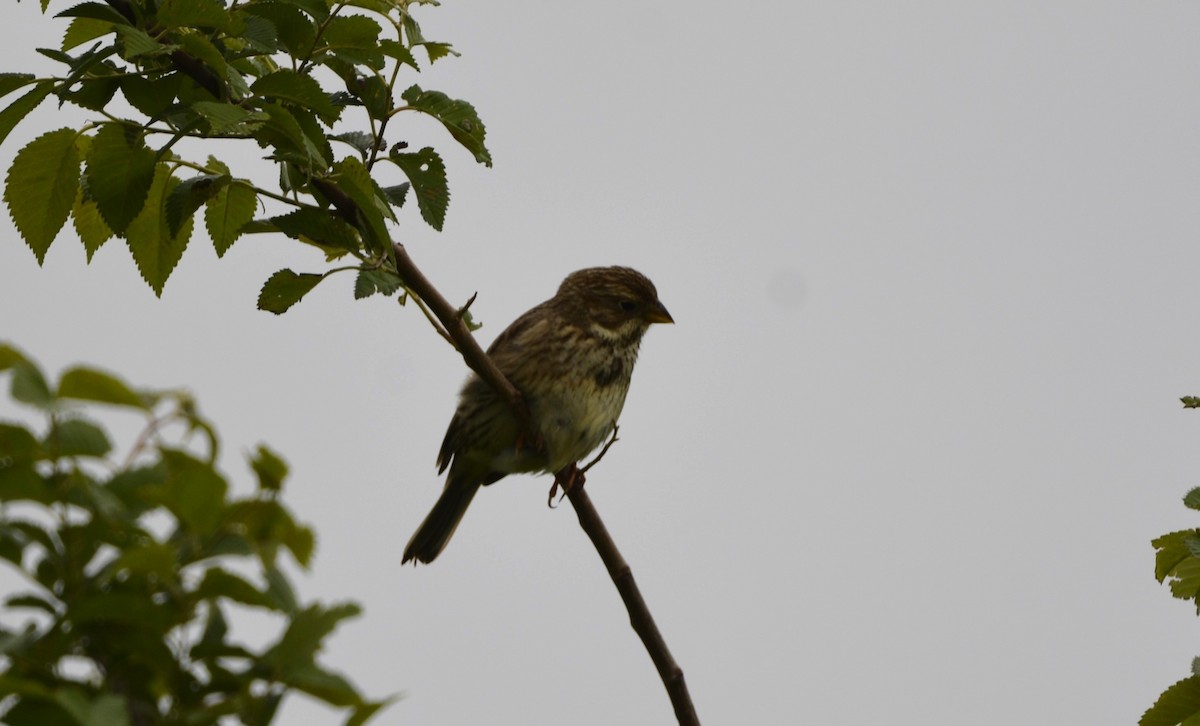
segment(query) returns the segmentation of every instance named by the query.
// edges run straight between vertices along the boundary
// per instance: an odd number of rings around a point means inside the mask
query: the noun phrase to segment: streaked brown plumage
[[[658,299],[655,287],[645,276],[625,266],[578,270],[564,280],[554,297],[527,311],[498,336],[487,352],[501,372],[522,392],[542,436],[541,446],[517,444],[522,431],[514,414],[489,385],[473,374],[467,381],[438,456],[439,473],[450,468],[443,493],[405,548],[403,561],[431,562],[442,551],[480,486],[488,485],[512,473],[556,473],[584,458],[609,436],[621,412],[642,337],[651,324],[674,322]]]

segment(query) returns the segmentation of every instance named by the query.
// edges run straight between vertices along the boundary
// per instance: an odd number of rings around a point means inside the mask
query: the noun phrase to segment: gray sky
[[[1193,330],[1199,298],[1200,6],[1193,2],[831,2],[485,3],[450,0],[422,14],[427,37],[450,41],[464,54],[413,80],[474,102],[486,124],[496,168],[486,170],[419,118],[388,136],[436,143],[448,160],[453,198],[444,233],[429,231],[410,210],[397,231],[419,264],[452,300],[474,293],[485,343],[578,267],[626,263],[650,275],[678,323],[649,331],[622,422],[622,439],[590,477],[588,486],[684,671],[705,724],[852,724],[881,718],[899,724],[1129,724],[1200,655],[1200,620],[1153,580],[1152,537],[1200,522],[1179,500],[1194,485],[1200,414],[1182,411],[1177,396],[1200,393],[1200,338]],[[7,221],[0,230],[0,337],[11,338],[53,371],[86,360],[146,385],[188,385],[225,436],[225,471],[248,487],[240,453],[265,440],[293,465],[288,500],[320,535],[316,570],[298,584],[305,598],[360,600],[367,614],[338,631],[325,658],[373,696],[406,691],[377,724],[657,724],[671,722],[669,702],[609,580],[569,507],[546,510],[548,479],[510,478],[482,492],[444,555],[428,569],[400,568],[401,548],[442,487],[432,464],[465,369],[414,308],[351,300],[352,278],[333,278],[282,318],[253,310],[259,286],[275,269],[322,270],[321,256],[264,236],[242,239],[221,262],[199,235],[157,301],[120,243],[109,242],[88,269],[78,241],[60,237],[41,269]],[[49,69],[31,48],[55,45],[64,27],[27,2],[7,8],[3,70]],[[88,118],[78,108],[46,109],[0,147],[3,167],[37,133]],[[315,708],[297,699],[287,705],[288,722],[312,722]]]

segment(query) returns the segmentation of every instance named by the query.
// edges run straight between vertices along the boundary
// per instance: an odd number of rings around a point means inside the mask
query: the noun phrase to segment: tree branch
[[[592,541],[607,569],[629,613],[631,625],[643,642],[667,690],[680,726],[699,726],[699,720],[685,683],[682,670],[674,660],[635,582],[630,568],[620,553],[585,490],[583,485],[571,487],[568,496],[576,511],[581,526]],[[528,432],[534,435],[539,434],[522,395],[495,366],[476,341],[462,318],[462,314],[441,295],[415,265],[403,246],[397,242],[394,246],[397,271],[410,291],[424,300],[450,336],[469,367],[496,390],[511,406]]]

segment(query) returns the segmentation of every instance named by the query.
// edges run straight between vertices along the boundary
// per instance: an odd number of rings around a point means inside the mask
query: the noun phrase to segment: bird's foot
[[[549,492],[548,503],[549,508],[555,508],[555,496],[561,486],[562,490],[559,501],[577,487],[583,487],[586,481],[586,477],[583,470],[579,469],[577,465],[573,463],[555,474],[555,479]]]

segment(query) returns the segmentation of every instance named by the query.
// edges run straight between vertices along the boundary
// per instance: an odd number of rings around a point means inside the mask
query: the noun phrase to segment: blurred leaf
[[[7,343],[0,342],[0,372],[5,371],[14,366],[20,363],[31,364],[28,358],[17,348]]]
[[[34,253],[40,266],[44,261],[46,252],[67,219],[79,187],[80,171],[80,159],[75,144],[77,132],[67,127],[41,135],[22,148],[13,161],[7,175],[4,195],[14,222],[26,243]]]
[[[37,441],[33,434],[21,425],[0,422],[0,460],[5,459],[10,460],[9,465],[13,462],[31,461],[38,456],[40,449]]]
[[[282,314],[299,301],[323,279],[323,275],[307,273],[298,274],[288,269],[284,269],[277,272],[268,279],[261,290],[258,301],[258,308],[267,311],[277,314]]]
[[[440,156],[430,147],[426,147],[415,153],[391,153],[388,158],[405,172],[411,182],[423,219],[436,230],[442,230],[450,196],[446,179],[445,168]]]
[[[60,379],[58,397],[93,401],[148,410],[147,403],[121,380],[114,375],[90,368],[76,367],[65,372]]]
[[[86,172],[88,187],[106,224],[116,234],[123,235],[145,205],[155,178],[155,152],[144,145],[141,130],[118,123],[105,123],[94,136],[88,156]]]
[[[55,701],[80,724],[88,726],[130,726],[125,700],[117,695],[109,693],[100,693],[93,697],[88,696],[82,689],[69,687],[57,689]]]
[[[47,382],[39,369],[29,362],[23,362],[12,365],[11,392],[12,399],[46,410],[52,409],[55,404],[54,396]]]
[[[200,599],[210,599],[223,598],[245,605],[279,611],[279,605],[274,598],[240,576],[220,568],[210,568],[205,573],[204,578],[195,591],[195,596]]]
[[[14,608],[34,609],[44,612],[53,617],[59,616],[57,605],[39,594],[31,593],[24,593],[9,596],[4,601],[5,607]]]
[[[178,564],[174,546],[152,541],[143,544],[126,548],[115,561],[113,567],[114,572],[126,571],[141,575],[153,575],[163,582],[174,582],[178,575]]]
[[[0,502],[11,502],[23,500],[35,501],[44,504],[49,504],[57,499],[30,462],[16,462],[0,467]],[[4,436],[3,425],[0,425],[0,439]],[[0,443],[0,457],[4,456],[2,449],[4,443]],[[37,447],[36,452],[42,451]]]
[[[1180,398],[1185,408],[1200,408],[1200,397],[1188,396]]]
[[[68,606],[67,619],[78,626],[98,622],[119,623],[142,627],[164,633],[174,624],[171,619],[170,611],[156,605],[145,595],[128,592],[111,592],[84,595]]]
[[[167,222],[166,202],[181,182],[172,176],[166,164],[159,164],[142,210],[126,229],[127,245],[131,252],[140,274],[160,298],[165,284],[180,259],[191,237],[193,222],[191,216],[184,219],[177,233],[172,234]]]
[[[362,699],[353,686],[342,676],[327,670],[314,663],[306,663],[285,670],[282,679],[284,683],[330,704],[341,707],[355,706],[362,703]]]
[[[291,584],[283,573],[277,568],[273,566],[267,566],[264,572],[264,576],[267,582],[267,594],[275,604],[276,608],[288,614],[295,614],[299,609],[299,603]]]
[[[96,424],[80,418],[73,418],[59,422],[52,430],[44,444],[45,448],[60,457],[102,457],[113,449],[105,431]]]
[[[228,485],[212,466],[193,457],[183,450],[162,448],[161,451],[167,474],[164,484],[160,489],[162,501],[194,534],[203,537],[212,534],[219,523],[223,512]]]
[[[322,648],[324,639],[331,634],[341,621],[361,614],[361,608],[355,603],[344,603],[326,608],[320,605],[311,605],[296,613],[279,641],[264,653],[262,657],[263,662],[273,667],[278,674],[313,663],[316,654]]]
[[[381,701],[369,702],[365,702],[355,708],[351,715],[346,722],[345,726],[361,726],[376,715],[380,711],[398,700],[399,696],[393,696]]]
[[[280,457],[264,445],[260,444],[250,460],[251,465],[258,478],[260,489],[268,491],[279,492],[282,488],[282,484],[288,473],[288,466]]]

